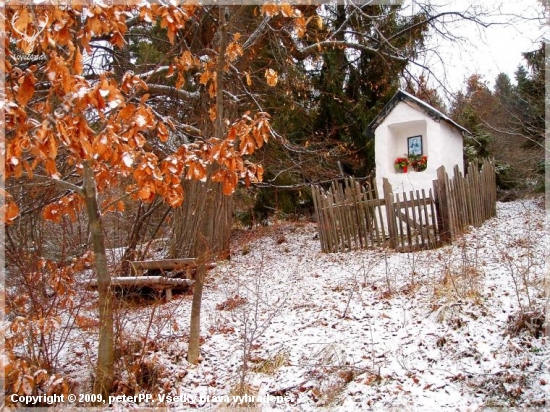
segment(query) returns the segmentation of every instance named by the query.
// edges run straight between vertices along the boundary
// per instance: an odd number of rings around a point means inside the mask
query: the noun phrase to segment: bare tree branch
[[[157,84],[148,84],[148,93],[154,93],[178,98],[184,100],[198,99],[200,97],[200,93],[198,91],[192,92],[187,91],[182,89],[178,89],[174,87],[170,86],[163,85]]]

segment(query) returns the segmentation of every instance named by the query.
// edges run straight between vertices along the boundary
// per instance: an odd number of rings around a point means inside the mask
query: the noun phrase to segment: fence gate
[[[438,229],[435,199],[430,188],[428,193],[424,190],[406,193],[393,193],[392,188],[387,179],[383,179],[384,196],[390,245],[399,251],[404,252],[425,249],[431,249],[439,247],[441,243]]]

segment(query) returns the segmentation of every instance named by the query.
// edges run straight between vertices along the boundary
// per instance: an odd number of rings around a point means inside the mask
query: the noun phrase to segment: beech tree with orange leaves
[[[180,179],[210,180],[221,183],[224,194],[231,195],[241,178],[247,184],[262,179],[263,167],[243,160],[267,141],[270,133],[269,116],[264,112],[246,113],[227,125],[223,123],[220,75],[226,68],[226,63],[239,53],[238,38],[224,46],[216,59],[201,60],[186,51],[167,63],[166,76],[173,76],[177,79],[172,89],[186,93],[182,88],[187,70],[200,70],[200,82],[214,103],[210,106],[209,117],[216,125],[214,135],[180,145],[167,155],[159,156],[152,141],[168,142],[176,128],[172,122],[158,115],[148,103],[151,93],[162,92],[162,86],[148,84],[143,77],[130,72],[119,75],[111,71],[85,70],[85,62],[97,45],[112,50],[124,48],[126,31],[134,21],[159,22],[171,44],[175,43],[178,31],[182,30],[199,10],[200,6],[169,6],[141,3],[127,6],[79,5],[64,7],[28,6],[4,9],[6,30],[2,33],[6,57],[4,62],[6,133],[4,179],[21,178],[55,183],[67,191],[62,197],[43,208],[43,218],[58,222],[64,214],[73,217],[81,208],[87,212],[94,254],[94,267],[99,291],[99,341],[97,367],[93,391],[105,398],[111,390],[114,370],[113,317],[113,293],[106,255],[103,225],[103,209],[98,202],[98,193],[130,180],[125,189],[127,196],[149,202],[159,195],[172,207],[180,206],[186,197]],[[6,225],[16,221],[18,213],[17,201],[6,191],[3,209]],[[121,209],[125,206],[120,199],[108,199],[107,209]],[[40,62],[20,64],[20,55],[39,56]],[[276,73],[270,71],[265,74],[271,86],[276,84]],[[215,167],[209,176],[209,165]]]

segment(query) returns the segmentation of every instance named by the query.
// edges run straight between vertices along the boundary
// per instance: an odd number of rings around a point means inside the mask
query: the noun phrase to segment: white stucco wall
[[[394,193],[400,193],[425,189],[427,194],[433,186],[432,182],[437,176],[437,169],[443,164],[451,177],[453,168],[457,164],[462,172],[463,166],[463,140],[460,132],[443,121],[435,121],[431,117],[403,102],[399,102],[378,127],[375,131],[376,184],[381,197],[382,195],[382,180],[385,176],[392,185]],[[422,135],[423,154],[428,156],[427,170],[420,172],[415,172],[410,166],[407,173],[403,173],[396,170],[394,164],[395,158],[406,156],[408,151],[407,137]]]

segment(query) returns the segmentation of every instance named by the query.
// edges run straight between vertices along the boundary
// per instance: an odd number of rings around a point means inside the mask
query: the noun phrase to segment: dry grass
[[[468,242],[463,238],[457,240],[453,246],[442,249],[437,256],[437,262],[441,268],[438,277],[433,285],[433,295],[437,302],[445,302],[450,303],[468,301],[478,305],[483,304],[483,298],[482,291],[484,279],[483,265],[478,256],[478,245],[474,242]]]
[[[339,367],[320,367],[309,372],[308,377],[316,383],[309,392],[317,404],[322,407],[335,406],[341,401],[341,396],[348,384],[354,380],[357,375],[357,370],[347,366],[343,366]]]
[[[458,268],[446,267],[438,284],[434,288],[434,296],[439,299],[445,298],[449,301],[455,301],[461,299],[465,299],[470,300],[476,303],[481,303],[482,297],[480,290],[481,286],[482,276],[481,270],[477,267],[469,265],[465,265]]]
[[[521,311],[514,316],[510,316],[508,324],[507,334],[514,336],[518,336],[524,331],[531,335],[537,339],[543,335],[547,326],[545,313],[541,310],[534,310],[525,312]]]
[[[328,344],[312,355],[308,362],[315,366],[307,372],[307,381],[311,388],[307,393],[314,401],[318,407],[323,407],[336,406],[341,402],[343,394],[348,384],[366,370],[358,369],[350,365],[344,351],[344,347],[338,344]]]
[[[238,296],[240,295],[235,295],[232,297],[230,297],[223,302],[219,304],[215,305],[217,310],[231,311],[235,309],[248,303],[248,299]]]
[[[239,382],[231,388],[229,393],[229,397],[232,401],[227,405],[223,405],[224,408],[230,407],[230,409],[238,408],[242,410],[246,410],[257,411],[261,410],[261,404],[243,399],[241,401],[233,400],[237,397],[243,397],[248,396],[248,399],[255,398],[258,394],[258,388],[254,387],[247,383],[243,383]]]
[[[273,375],[279,368],[287,364],[289,357],[289,353],[283,350],[277,353],[274,357],[262,360],[250,369],[254,372],[270,375]]]

